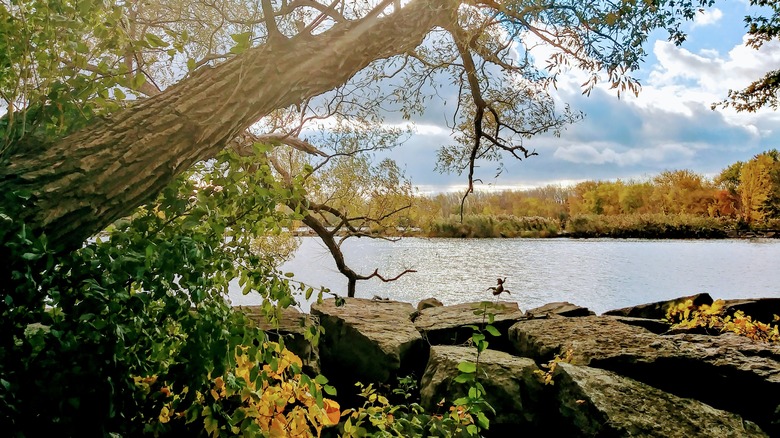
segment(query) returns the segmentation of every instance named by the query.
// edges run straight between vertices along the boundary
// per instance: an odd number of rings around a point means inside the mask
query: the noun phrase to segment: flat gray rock
[[[390,301],[378,301],[356,298],[345,298],[345,305],[337,307],[333,298],[312,306],[312,315],[317,317],[325,331],[321,338],[321,358],[323,373],[330,378],[340,376],[364,383],[390,381],[392,377],[415,371],[421,371],[425,365],[427,355],[421,336],[411,321],[411,315],[416,309],[409,303]]]
[[[669,438],[716,437],[720,438],[741,437],[768,437],[759,427],[735,414],[717,409],[695,400],[678,397],[637,381],[606,370],[560,363],[557,367],[553,376],[561,415],[569,428],[567,436],[596,437],[646,437]]]
[[[492,324],[502,335],[498,337],[488,336],[491,349],[507,350],[509,345],[507,341],[508,328],[516,322],[525,318],[516,302],[485,302],[464,303],[456,305],[426,308],[420,311],[414,322],[415,327],[431,345],[461,345],[468,341],[473,333],[473,329],[464,326],[469,325],[484,327],[489,319],[481,314],[485,311],[494,314],[494,320]]]
[[[714,408],[698,401],[679,397],[609,371],[560,363],[553,374],[561,415],[571,429],[568,436],[596,437],[656,437],[660,438],[717,437],[769,437],[755,424],[744,420],[738,415]]]
[[[536,317],[554,315],[569,317],[591,316],[596,314],[587,308],[567,302],[553,302],[527,311],[525,316]]]
[[[510,339],[519,355],[533,358],[539,362],[545,362],[569,349],[573,349],[573,363],[611,370],[683,397],[695,398],[718,408],[737,413],[757,423],[770,434],[780,433],[776,410],[780,404],[780,346],[757,342],[734,334],[715,336],[688,334],[661,336],[640,327],[624,324],[610,317],[583,317],[528,320],[517,323],[510,330]]]
[[[671,300],[656,302],[607,311],[603,315],[621,316],[652,319],[666,319],[666,313],[670,306],[676,305],[682,303],[690,299],[695,306],[710,305],[714,302],[712,298],[708,293],[701,293],[699,294],[682,297]]]

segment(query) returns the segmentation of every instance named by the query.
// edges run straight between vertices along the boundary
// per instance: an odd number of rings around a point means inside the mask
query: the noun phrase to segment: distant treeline
[[[774,229],[780,227],[780,153],[772,149],[747,161],[731,164],[712,180],[689,170],[666,171],[646,181],[586,181],[571,187],[549,186],[524,191],[476,192],[468,197],[464,206],[464,220],[460,220],[461,193],[447,193],[417,198],[412,208],[398,219],[397,226],[418,228],[423,235],[445,237],[482,237],[555,236],[559,235],[627,237],[721,237],[739,230]]]

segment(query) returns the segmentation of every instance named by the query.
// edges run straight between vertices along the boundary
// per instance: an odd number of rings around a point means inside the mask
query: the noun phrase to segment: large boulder
[[[532,359],[520,358],[506,353],[488,349],[483,351],[479,358],[480,370],[480,382],[486,390],[486,399],[496,411],[496,415],[487,414],[490,419],[490,432],[492,436],[510,436],[500,432],[523,430],[527,433],[542,426],[542,385],[538,377],[534,373],[538,368]],[[432,346],[427,367],[421,381],[421,406],[432,412],[441,411],[440,402],[445,399],[444,407],[450,406],[454,400],[468,393],[469,384],[459,384],[453,380],[459,375],[458,364],[465,361],[476,362],[476,349],[472,347],[446,346]]]
[[[427,352],[421,336],[411,321],[411,315],[415,310],[412,304],[392,301],[378,301],[356,298],[346,298],[343,306],[337,306],[334,299],[326,299],[321,303],[312,305],[312,315],[318,317],[324,332],[320,341],[321,360],[323,373],[332,379],[354,382],[359,381],[366,384],[373,382],[391,382],[393,377],[416,373],[420,375],[427,361]]]
[[[553,376],[560,413],[563,419],[561,435],[571,437],[656,437],[661,438],[716,437],[720,438],[735,437],[769,437],[759,427],[735,414],[714,408],[698,401],[678,397],[637,381],[605,370],[561,363],[556,368]]]
[[[531,317],[560,316],[569,317],[592,316],[596,314],[587,308],[583,307],[567,302],[553,302],[527,311],[525,315]]]
[[[547,361],[569,349],[573,349],[573,363],[611,370],[680,396],[695,398],[718,408],[739,414],[757,423],[770,434],[780,434],[780,424],[776,423],[776,410],[780,405],[780,346],[757,342],[732,334],[717,336],[682,334],[671,336],[660,336],[640,327],[624,324],[608,317],[583,317],[527,320],[517,323],[510,330],[510,339],[519,355],[533,358],[539,362]]]
[[[623,316],[628,317],[654,319],[661,320],[666,318],[667,310],[672,306],[691,300],[694,306],[709,305],[713,303],[712,297],[706,293],[701,293],[696,295],[686,296],[671,300],[657,302],[618,309],[611,310],[604,313],[604,315]]]
[[[285,347],[302,359],[304,370],[307,374],[315,375],[320,372],[319,349],[306,339],[305,332],[313,329],[313,322],[310,316],[299,311],[295,308],[291,307],[279,310],[269,320],[261,306],[239,306],[238,309],[246,314],[248,318],[264,331],[272,341],[283,340]]]
[[[509,346],[507,339],[508,330],[515,322],[524,319],[523,313],[516,302],[486,302],[465,303],[456,305],[426,308],[420,311],[418,316],[414,320],[415,327],[431,345],[461,345],[470,339],[474,331],[469,325],[484,328],[489,322],[489,314],[494,315],[492,324],[502,335],[498,337],[487,336],[491,349],[508,350]]]

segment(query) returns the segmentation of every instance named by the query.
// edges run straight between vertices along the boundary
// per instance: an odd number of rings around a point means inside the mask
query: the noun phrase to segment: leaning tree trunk
[[[0,193],[24,191],[32,194],[32,207],[16,212],[32,228],[46,233],[53,247],[64,248],[74,247],[115,220],[127,215],[137,206],[151,199],[177,175],[198,161],[212,157],[234,137],[271,111],[289,106],[337,87],[375,60],[401,54],[418,46],[431,29],[450,19],[457,5],[453,0],[416,0],[402,9],[382,18],[371,17],[337,24],[320,35],[301,35],[288,39],[278,39],[248,51],[222,64],[198,72],[158,95],[140,102],[59,141],[33,150],[21,151],[9,157],[7,166],[0,168]],[[1,205],[8,212],[15,206]]]

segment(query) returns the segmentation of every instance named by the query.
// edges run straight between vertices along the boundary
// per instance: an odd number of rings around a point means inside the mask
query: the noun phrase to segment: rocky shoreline
[[[663,320],[667,306],[689,299],[701,305],[714,302],[706,293],[694,296],[610,311],[598,316],[587,309],[568,303],[554,303],[524,312],[515,303],[501,302],[488,309],[501,336],[489,338],[489,348],[479,356],[488,400],[496,411],[486,436],[556,436],[581,437],[738,437],[780,436],[780,345],[760,342],[731,333],[717,334],[674,330]],[[310,316],[287,308],[275,333],[286,336],[286,344],[304,359],[308,368],[326,375],[339,388],[339,400],[355,391],[355,381],[395,387],[397,377],[412,375],[419,381],[419,399],[423,407],[433,412],[463,394],[464,386],[455,382],[458,363],[476,358],[476,349],[468,344],[474,327],[485,327],[480,302],[415,309],[410,303],[349,298],[343,306],[336,306],[333,298],[314,305]],[[780,313],[780,299],[728,300],[727,311],[741,310],[761,321],[771,321],[771,315]],[[542,384],[537,371],[555,357],[562,355],[571,350],[571,363],[558,363],[552,376],[553,385]],[[303,341],[303,326],[316,320],[325,330],[317,348]]]

